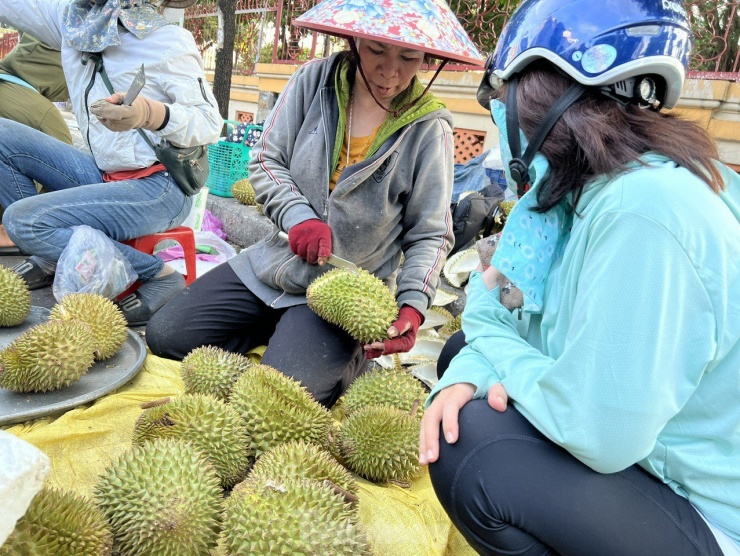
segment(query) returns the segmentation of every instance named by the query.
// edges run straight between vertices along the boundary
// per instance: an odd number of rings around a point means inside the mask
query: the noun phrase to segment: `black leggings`
[[[216,346],[231,352],[243,354],[260,345],[267,345],[262,362],[301,382],[323,406],[331,407],[354,379],[366,369],[366,362],[360,344],[340,328],[323,320],[304,304],[284,309],[273,309],[266,305],[247,288],[227,263],[223,263],[196,280],[155,313],[146,328],[146,342],[154,355],[181,360],[193,349],[207,345]]]
[[[723,556],[711,531],[691,504],[637,465],[618,473],[608,474],[597,473],[543,436],[511,405],[502,414],[490,408],[486,400],[473,400],[463,407],[459,416],[460,429],[459,440],[450,446],[440,434],[440,458],[430,466],[430,474],[436,494],[451,519],[473,548],[480,554],[541,556],[553,554],[595,556],[681,556],[696,555]]]

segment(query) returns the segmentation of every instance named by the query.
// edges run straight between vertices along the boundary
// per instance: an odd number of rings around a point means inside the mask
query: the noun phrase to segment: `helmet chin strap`
[[[586,87],[574,81],[567,91],[550,109],[535,132],[523,155],[521,150],[520,131],[516,94],[518,85],[518,75],[514,74],[507,82],[506,112],[508,140],[512,158],[509,163],[510,175],[517,185],[517,193],[519,197],[523,196],[530,182],[530,178],[528,170],[532,160],[553,127],[568,108],[581,97]]]
[[[440,72],[446,64],[448,60],[443,60],[430,81],[422,93],[416,98],[400,108],[396,110],[391,110],[385,107],[375,96],[365,75],[357,48],[354,39],[350,37],[349,40],[350,48],[357,61],[357,66],[366,88],[377,105],[385,111],[397,118],[405,111],[417,103],[428,91]]]

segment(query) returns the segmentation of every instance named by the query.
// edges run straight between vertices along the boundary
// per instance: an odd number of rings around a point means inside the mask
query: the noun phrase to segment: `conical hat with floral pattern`
[[[449,7],[444,0],[324,0],[294,21],[295,25],[324,33],[346,37],[366,38],[415,49],[443,59],[468,64],[483,65],[483,58]]]

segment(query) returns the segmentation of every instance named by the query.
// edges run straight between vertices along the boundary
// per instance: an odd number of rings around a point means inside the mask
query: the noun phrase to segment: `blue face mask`
[[[552,264],[562,248],[564,223],[566,219],[565,211],[559,204],[542,214],[528,210],[537,204],[536,196],[538,188],[549,177],[550,169],[549,163],[542,154],[538,152],[529,167],[531,182],[529,191],[521,197],[509,215],[491,264],[524,293],[524,310],[531,313],[539,313],[542,309],[545,286]],[[494,122],[498,128],[502,159],[509,189],[516,192],[517,186],[510,173],[509,162],[512,158],[508,140],[506,121],[506,106],[498,100],[492,100],[491,111]],[[528,142],[524,134],[520,131],[522,151],[526,150]]]

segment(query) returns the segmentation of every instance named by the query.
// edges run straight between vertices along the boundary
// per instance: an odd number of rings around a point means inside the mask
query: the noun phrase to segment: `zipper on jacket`
[[[98,55],[101,56],[100,60],[93,58],[94,66],[90,81],[84,92],[84,101],[87,118],[87,125],[86,134],[87,144],[94,159],[93,147],[90,140],[90,129],[91,125],[90,121],[89,100],[89,94],[94,84],[96,75],[99,67],[102,62],[102,55]],[[88,55],[86,59],[84,53],[81,59],[83,65],[86,65],[92,58]]]
[[[205,101],[211,106],[213,106],[208,99],[207,96],[202,78],[199,77],[198,80],[202,95]]]
[[[329,139],[327,135],[328,126],[326,124],[326,116],[324,108],[325,104],[324,91],[324,87],[320,91],[320,102],[324,133],[325,145],[329,147]],[[323,213],[323,221],[328,224],[328,209],[330,190],[329,182],[327,183],[325,197],[325,203]],[[334,145],[327,149],[327,166],[331,180],[332,172],[331,164],[333,156]]]
[[[274,274],[273,279],[276,285],[278,284],[281,277],[285,269],[290,262],[295,259],[298,258],[297,255],[293,255],[283,263],[279,265]]]
[[[273,308],[274,308],[275,304],[279,301],[285,296],[285,292],[283,291],[277,298],[270,303],[270,307]]]

